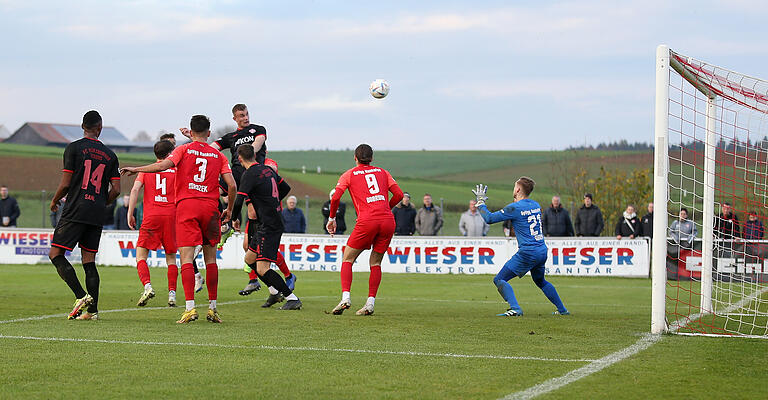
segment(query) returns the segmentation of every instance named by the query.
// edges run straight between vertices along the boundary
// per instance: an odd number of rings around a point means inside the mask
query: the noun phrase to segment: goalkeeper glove
[[[487,190],[487,186],[482,184],[480,184],[475,186],[477,187],[471,191],[475,194],[476,198],[476,205],[479,206],[484,205],[488,197],[486,194]]]

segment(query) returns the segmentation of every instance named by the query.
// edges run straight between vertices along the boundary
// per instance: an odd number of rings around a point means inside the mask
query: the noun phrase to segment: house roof
[[[49,142],[66,144],[79,139],[83,137],[83,130],[80,125],[46,123],[32,122],[28,122],[27,125],[38,133],[42,137]],[[130,141],[119,131],[113,127],[103,127],[99,138],[104,144],[114,146],[136,146],[137,144]]]

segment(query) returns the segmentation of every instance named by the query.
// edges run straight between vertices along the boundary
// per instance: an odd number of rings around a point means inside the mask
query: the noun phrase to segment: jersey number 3
[[[197,157],[194,164],[199,165],[198,171],[199,169],[199,174],[195,174],[192,179],[196,182],[201,183],[205,181],[206,174],[207,160],[208,159]]]
[[[380,189],[378,183],[374,174],[366,174],[364,176],[369,189],[370,194],[376,194],[380,192]]]
[[[89,183],[93,184],[95,188],[95,193],[99,194],[101,190],[101,182],[103,177],[103,173],[105,168],[105,164],[99,163],[97,167],[91,171],[92,167],[92,160],[89,159],[84,161],[84,166],[83,179],[81,189],[87,190]]]

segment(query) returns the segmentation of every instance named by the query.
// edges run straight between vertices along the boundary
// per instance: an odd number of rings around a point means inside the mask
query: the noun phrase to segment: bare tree
[[[133,140],[135,142],[148,142],[152,140],[151,138],[146,131],[142,130],[137,133]]]

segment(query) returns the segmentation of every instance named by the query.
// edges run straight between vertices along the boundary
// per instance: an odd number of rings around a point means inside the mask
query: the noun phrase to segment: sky
[[[177,131],[195,114],[209,115],[214,129],[234,124],[230,108],[237,103],[247,103],[252,122],[267,127],[269,150],[345,149],[365,142],[380,150],[548,150],[618,140],[652,142],[653,130],[655,46],[665,43],[677,52],[750,75],[768,79],[768,2],[741,0],[717,1],[392,1],[197,1],[193,0],[135,1],[0,1],[0,122],[13,132],[27,121],[79,124],[85,111],[99,109],[106,125],[114,126],[131,138],[143,129],[154,138],[160,130]],[[378,100],[369,95],[368,86],[376,78],[386,79],[392,88],[388,97]]]

